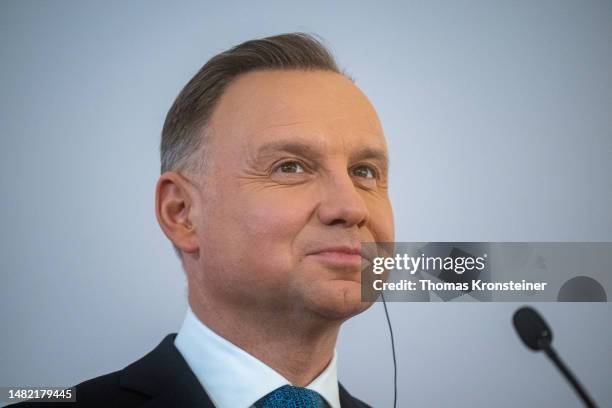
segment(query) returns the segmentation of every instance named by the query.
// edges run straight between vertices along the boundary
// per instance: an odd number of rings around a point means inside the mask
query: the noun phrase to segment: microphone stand
[[[542,338],[538,340],[538,344],[540,347],[546,354],[561,372],[574,389],[581,399],[586,407],[591,408],[596,408],[596,406],[576,378],[569,369],[563,362],[553,348],[551,344],[550,338]]]

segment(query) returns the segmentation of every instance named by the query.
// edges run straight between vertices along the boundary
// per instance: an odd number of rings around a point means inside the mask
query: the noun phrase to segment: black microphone
[[[552,346],[552,331],[537,311],[529,307],[522,307],[516,311],[513,317],[513,324],[520,337],[527,347],[535,351],[543,350],[546,354],[553,362],[572,386],[586,406],[592,408],[596,408],[596,406],[588,394],[568,368],[561,360]]]

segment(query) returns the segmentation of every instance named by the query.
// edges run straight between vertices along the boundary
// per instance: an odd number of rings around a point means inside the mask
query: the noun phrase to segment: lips
[[[360,247],[338,246],[336,247],[331,247],[318,250],[312,252],[314,253],[311,254],[331,253],[341,253],[351,255],[357,255],[361,256],[361,251]]]
[[[335,246],[333,247],[321,248],[310,253],[309,255],[318,259],[325,263],[333,266],[344,267],[361,266],[362,260],[362,256],[360,247],[352,246]]]

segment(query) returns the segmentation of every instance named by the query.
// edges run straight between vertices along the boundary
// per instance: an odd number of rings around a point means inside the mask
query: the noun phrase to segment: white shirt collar
[[[272,391],[284,385],[291,384],[288,380],[269,366],[214,332],[202,323],[188,306],[184,323],[179,331],[174,343],[177,348],[217,408],[249,408],[258,400]],[[331,408],[340,408],[339,393],[337,377],[337,353],[335,348],[333,358],[323,372],[306,387],[319,393],[327,402]]]

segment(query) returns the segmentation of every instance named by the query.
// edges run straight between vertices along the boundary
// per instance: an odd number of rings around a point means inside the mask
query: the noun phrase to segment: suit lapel
[[[153,397],[144,407],[151,408],[164,406],[214,408],[214,405],[178,350],[174,345],[175,334],[168,334],[157,347],[144,357],[122,370],[120,377],[120,386]]]
[[[364,404],[357,400],[349,394],[339,381],[338,383],[339,389],[339,396],[341,408],[359,408],[370,407]]]

